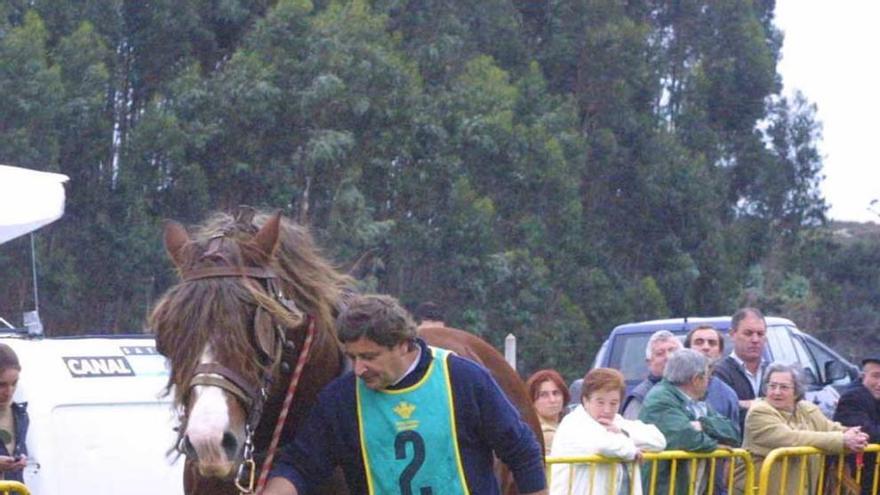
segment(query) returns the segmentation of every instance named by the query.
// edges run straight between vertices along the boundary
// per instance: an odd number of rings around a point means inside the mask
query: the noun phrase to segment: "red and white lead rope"
[[[303,370],[309,358],[310,349],[315,331],[315,321],[313,317],[309,316],[309,323],[306,337],[301,351],[284,400],[281,411],[276,424],[266,457],[263,463],[257,485],[256,492],[258,495],[265,486],[274,458],[285,422],[300,378]]]

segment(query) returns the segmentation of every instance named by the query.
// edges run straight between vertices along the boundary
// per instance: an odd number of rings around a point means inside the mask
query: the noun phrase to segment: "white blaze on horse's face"
[[[205,476],[211,476],[224,478],[230,475],[237,462],[235,458],[240,455],[244,437],[244,412],[235,398],[219,387],[214,386],[196,385],[191,392],[186,431],[186,436],[197,456],[199,473]],[[200,359],[200,363],[214,363],[211,348],[208,344]]]

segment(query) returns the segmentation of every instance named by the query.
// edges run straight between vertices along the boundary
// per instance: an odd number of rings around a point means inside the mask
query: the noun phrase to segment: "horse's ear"
[[[281,212],[279,211],[270,217],[254,236],[254,242],[260,250],[269,256],[273,255],[278,244],[281,218]]]
[[[190,242],[189,236],[182,224],[172,220],[165,220],[163,238],[166,251],[177,268],[181,268],[184,260],[183,255],[183,251],[186,244]]]

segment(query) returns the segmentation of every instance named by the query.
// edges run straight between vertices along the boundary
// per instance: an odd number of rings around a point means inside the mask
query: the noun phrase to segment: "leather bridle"
[[[196,366],[194,373],[187,386],[187,396],[194,386],[211,386],[220,388],[240,400],[247,414],[244,430],[245,436],[242,453],[242,460],[236,471],[235,484],[242,494],[253,493],[256,474],[256,467],[253,438],[262,416],[264,407],[272,384],[272,370],[280,363],[285,346],[291,347],[292,341],[287,339],[285,329],[274,323],[274,352],[272,356],[262,346],[258,334],[257,323],[260,318],[259,312],[267,310],[258,305],[254,319],[254,339],[263,364],[267,365],[258,385],[252,384],[239,373],[222,364],[214,363],[201,363]],[[262,287],[280,304],[293,313],[301,313],[291,299],[286,299],[274,270],[262,267],[228,266],[214,266],[194,269],[184,273],[181,278],[183,283],[210,278],[242,278],[260,281]],[[181,425],[177,446],[177,451],[186,456],[185,428]],[[185,415],[182,422],[186,422]]]

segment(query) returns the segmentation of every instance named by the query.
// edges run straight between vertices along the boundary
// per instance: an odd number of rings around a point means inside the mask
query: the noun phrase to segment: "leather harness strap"
[[[274,272],[270,269],[262,267],[244,267],[222,266],[208,267],[201,268],[184,273],[181,278],[184,282],[209,278],[226,277],[240,277],[262,279],[273,279],[277,278]]]
[[[200,363],[195,369],[194,375],[190,382],[190,387],[200,385],[217,386],[231,393],[240,399],[248,410],[250,409],[255,401],[260,397],[260,391],[246,380],[238,373],[228,367],[215,363]]]
[[[308,362],[310,355],[311,346],[316,333],[314,317],[309,316],[308,321],[307,334],[297,361],[296,367],[293,371],[286,395],[274,429],[270,444],[267,450],[267,454],[262,466],[261,472],[257,482],[257,493],[261,492],[267,482],[269,474],[273,464],[275,454],[278,448],[281,434],[284,428],[289,411],[296,393],[297,387],[305,366]]]

